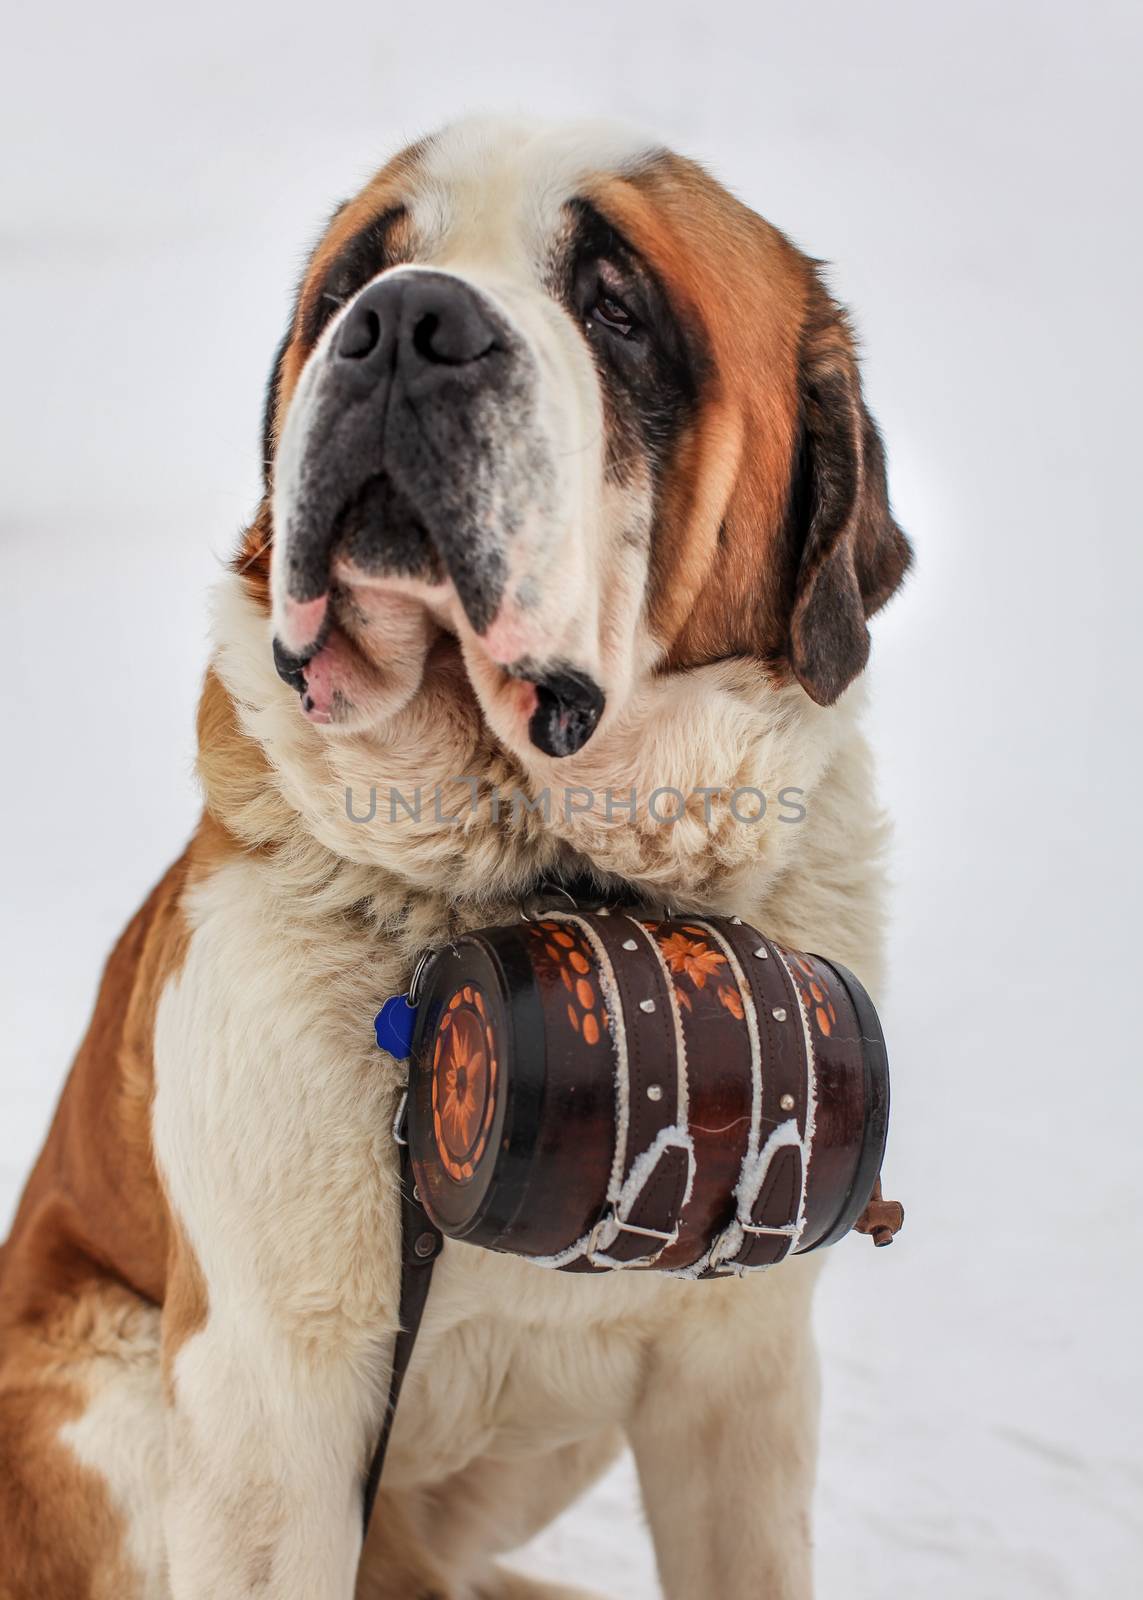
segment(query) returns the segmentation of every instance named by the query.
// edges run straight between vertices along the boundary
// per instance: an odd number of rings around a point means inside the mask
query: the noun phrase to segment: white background
[[[396,144],[467,108],[622,114],[699,157],[812,253],[826,258],[864,337],[868,394],[887,436],[896,509],[918,548],[916,577],[875,627],[875,718],[885,795],[898,821],[892,985],[883,1005],[896,1083],[889,1185],[908,1204],[908,1229],[890,1252],[851,1239],[836,1250],[820,1301],[826,1414],[817,1525],[819,1592],[827,1598],[1129,1596],[1143,1560],[1143,1426],[1137,1368],[1140,1335],[1139,768],[1139,11],[1125,4],[716,3],[420,4],[118,6],[74,3],[9,12],[0,71],[3,721],[0,833],[0,1226],[38,1144],[113,936],[193,826],[192,717],[206,641],[205,591],[255,500],[261,392],[304,252],[329,210]],[[529,1552],[531,1564],[630,1600],[658,1593],[631,1477],[625,1468]]]

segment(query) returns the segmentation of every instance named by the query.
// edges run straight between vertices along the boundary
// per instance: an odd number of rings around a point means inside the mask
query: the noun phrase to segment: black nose
[[[401,367],[410,373],[418,368],[460,368],[480,360],[496,346],[495,330],[476,291],[462,281],[447,274],[418,270],[385,277],[362,293],[347,314],[334,341],[334,358],[374,377]]]

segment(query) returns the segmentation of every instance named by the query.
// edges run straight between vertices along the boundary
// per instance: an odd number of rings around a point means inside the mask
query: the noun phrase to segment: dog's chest
[[[399,1069],[373,1045],[371,1021],[379,999],[400,985],[405,966],[396,953],[346,935],[344,948],[309,951],[296,941],[266,938],[266,908],[255,869],[246,863],[226,868],[199,894],[197,923],[183,968],[162,999],[156,1035],[157,1093],[153,1128],[157,1161],[177,1216],[195,1249],[212,1305],[237,1303],[254,1308],[273,1333],[301,1342],[316,1353],[338,1349],[363,1361],[371,1358],[396,1312],[400,1231],[393,1119],[402,1088]],[[658,1297],[649,1287],[600,1283],[450,1242],[438,1267],[401,1421],[427,1407],[429,1438],[494,1425],[511,1433],[541,1415],[558,1428],[555,1412],[606,1415],[623,1403],[637,1375],[641,1324]]]
[[[476,1248],[449,1243],[436,1269],[425,1318],[400,1405],[387,1472],[393,1482],[427,1480],[462,1468],[476,1457],[536,1454],[598,1433],[628,1417],[643,1381],[648,1343],[670,1307],[664,1305],[665,1291],[675,1291],[675,1311],[683,1310],[690,1286],[645,1274],[571,1275]]]
[[[212,1317],[240,1314],[265,1349],[305,1351],[305,1359],[366,1375],[386,1359],[398,1301],[400,1230],[393,1120],[401,1089],[399,1069],[373,1045],[371,1021],[378,1002],[401,987],[409,972],[406,956],[347,923],[311,939],[282,923],[252,861],[229,864],[196,891],[186,961],[165,989],[156,1024],[155,1156],[173,1211],[198,1260]],[[628,1418],[647,1379],[649,1354],[665,1328],[709,1326],[725,1284],[698,1285],[633,1271],[592,1276],[565,1273],[450,1241],[438,1265],[420,1338],[401,1402],[386,1472],[391,1483],[438,1480],[482,1456],[531,1455],[599,1432]]]

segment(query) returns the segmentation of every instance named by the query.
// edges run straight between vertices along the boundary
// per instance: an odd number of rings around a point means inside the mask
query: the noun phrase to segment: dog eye
[[[601,289],[589,314],[589,319],[614,331],[625,337],[629,337],[637,324],[634,317],[621,300]]]

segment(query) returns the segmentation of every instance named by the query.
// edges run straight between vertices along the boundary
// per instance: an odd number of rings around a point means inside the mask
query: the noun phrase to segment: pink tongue
[[[286,598],[279,637],[286,650],[295,655],[306,654],[320,634],[325,621],[329,598],[327,593],[307,602]]]

